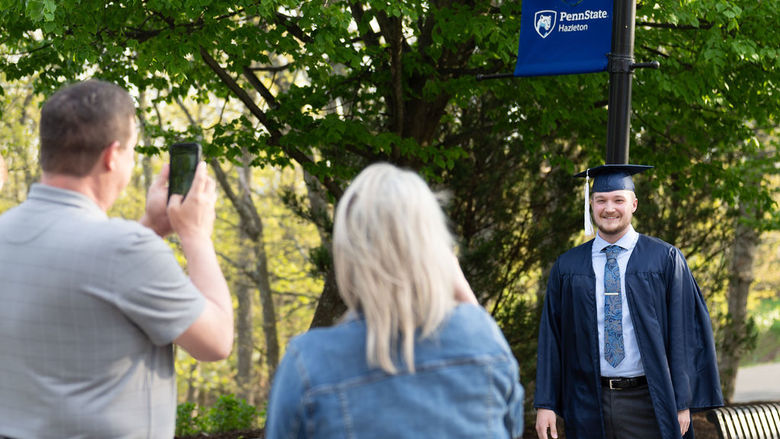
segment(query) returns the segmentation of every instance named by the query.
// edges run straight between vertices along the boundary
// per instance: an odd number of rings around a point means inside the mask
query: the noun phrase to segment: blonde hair
[[[406,367],[409,371],[414,372],[414,342],[417,329],[422,337],[431,335],[455,306],[454,287],[456,276],[456,260],[453,254],[453,240],[447,228],[445,217],[435,196],[424,181],[414,172],[403,170],[388,164],[381,163],[369,166],[361,172],[347,189],[338,205],[334,222],[333,251],[336,279],[340,293],[350,311],[362,313],[367,325],[366,346],[367,363],[393,374],[398,372],[395,362],[399,338]]]

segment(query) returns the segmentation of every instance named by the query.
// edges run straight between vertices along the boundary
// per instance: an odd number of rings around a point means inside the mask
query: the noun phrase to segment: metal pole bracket
[[[628,73],[632,71],[633,62],[634,60],[632,56],[620,55],[610,53],[607,55],[608,59],[608,63],[607,70],[611,73]]]
[[[632,63],[630,67],[631,67],[632,70],[643,68],[659,69],[661,64],[657,61],[652,61],[650,62],[636,63]]]

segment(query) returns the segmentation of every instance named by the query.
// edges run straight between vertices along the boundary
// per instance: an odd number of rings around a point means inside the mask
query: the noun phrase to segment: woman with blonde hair
[[[453,251],[453,240],[447,228],[445,217],[434,194],[417,174],[386,164],[373,164],[360,173],[346,191],[336,209],[333,238],[333,254],[337,284],[348,311],[343,322],[335,327],[315,329],[292,339],[275,377],[269,403],[265,438],[357,438],[445,437],[514,438],[522,436],[523,389],[519,382],[517,364],[506,341],[492,318],[479,306],[464,277]]]

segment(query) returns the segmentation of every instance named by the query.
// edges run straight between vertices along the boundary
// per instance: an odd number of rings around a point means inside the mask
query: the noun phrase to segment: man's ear
[[[634,194],[632,204],[632,213],[633,213],[637,210],[638,204],[638,200],[636,196]]]
[[[106,170],[111,171],[115,170],[118,166],[119,154],[121,145],[118,141],[114,141],[107,147],[101,152],[100,162]]]

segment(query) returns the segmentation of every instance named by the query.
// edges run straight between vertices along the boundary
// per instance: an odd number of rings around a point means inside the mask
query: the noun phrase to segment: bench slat
[[[747,421],[747,423],[750,433],[749,437],[757,439],[764,439],[763,436],[759,433],[759,429],[757,427],[753,413],[750,409],[750,407],[744,407],[742,411]]]
[[[775,438],[780,438],[780,404],[774,404],[769,407],[768,412],[768,416],[771,427],[771,431]]]
[[[750,409],[753,414],[754,420],[759,433],[759,437],[762,439],[773,439],[770,435],[769,426],[767,422],[767,412],[757,407],[750,407]]]
[[[747,438],[747,431],[744,431],[746,427],[742,421],[739,411],[733,408],[726,408],[725,410],[728,417],[729,423],[731,427],[730,436],[729,438],[732,439]]]
[[[723,407],[710,410],[707,414],[707,419],[716,426],[719,436],[724,439],[780,439],[780,403],[760,403],[756,404],[748,404],[737,406]]]
[[[725,430],[726,428],[726,420],[724,414],[722,410],[710,410],[706,413],[706,417],[709,422],[715,425],[719,438],[729,438],[728,434]]]

